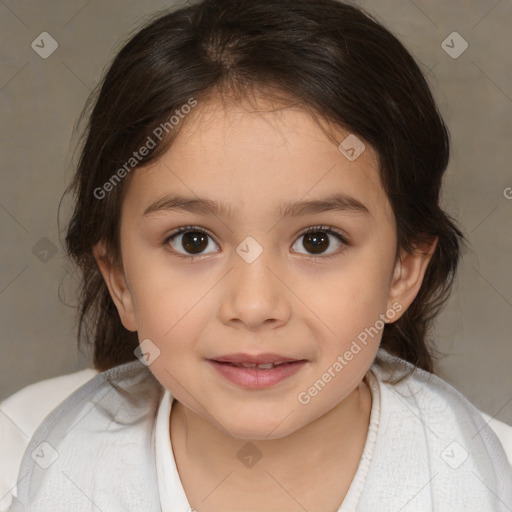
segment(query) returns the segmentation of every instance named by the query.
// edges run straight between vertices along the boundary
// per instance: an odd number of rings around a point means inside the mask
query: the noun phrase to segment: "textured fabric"
[[[9,508],[10,512],[101,511],[105,512],[162,511],[161,493],[177,504],[172,512],[188,512],[188,504],[173,460],[175,487],[161,469],[159,456],[172,458],[171,441],[157,435],[157,415],[162,412],[161,424],[167,431],[172,401],[165,399],[164,389],[147,368],[137,360],[99,374],[66,399],[45,419],[32,438],[24,455],[19,473],[18,496]],[[379,402],[373,401],[372,416],[379,412],[378,428],[370,429],[360,465],[340,512],[393,511],[413,512],[483,511],[504,512],[512,509],[512,471],[500,441],[479,412],[465,397],[442,379],[417,369],[412,375],[394,386],[384,380],[401,375],[398,368],[411,366],[381,349],[372,369],[379,387]]]
[[[383,365],[374,365],[373,369],[381,382],[381,405],[382,411],[373,460],[357,510],[387,512],[395,511],[408,512],[423,512],[484,511],[503,512],[512,510],[512,471],[503,448],[497,436],[487,424],[480,413],[460,392],[438,377],[427,372],[417,369],[411,377],[394,386],[382,382],[391,372],[390,368],[398,363],[405,369],[411,365],[387,354],[381,353]]]
[[[16,483],[21,461],[24,453],[32,436],[45,417],[69,395],[97,374],[97,370],[89,368],[72,373],[43,380],[26,386],[0,403],[0,512],[6,511],[13,497],[17,494]]]
[[[99,374],[71,395],[48,416],[35,433],[24,455],[19,472],[18,495],[13,501],[9,510],[13,512],[98,512],[160,512],[154,459],[153,428],[156,412],[163,393],[163,388],[147,368],[137,360]]]

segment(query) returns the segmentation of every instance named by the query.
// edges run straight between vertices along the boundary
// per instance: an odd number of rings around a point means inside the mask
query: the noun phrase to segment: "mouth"
[[[232,366],[240,368],[256,368],[264,370],[270,370],[274,368],[284,366],[291,365],[295,363],[299,363],[306,362],[306,360],[294,360],[285,362],[275,363],[271,362],[265,363],[243,363],[231,362],[215,360],[209,360],[220,364]]]
[[[217,371],[219,375],[237,385],[247,389],[260,389],[269,387],[275,385],[284,381],[296,374],[306,367],[309,361],[305,359],[298,360],[276,361],[257,362],[237,361],[224,361],[216,359],[207,359],[213,369]]]
[[[284,381],[290,378],[308,366],[309,360],[295,358],[269,352],[262,352],[258,354],[250,354],[243,352],[212,357],[207,359],[210,364],[217,374],[237,385],[247,389],[260,389],[269,387]]]
[[[239,353],[230,354],[219,356],[215,356],[208,359],[211,361],[221,363],[226,363],[241,367],[250,368],[259,367],[262,369],[270,369],[273,367],[265,365],[271,364],[275,367],[283,364],[301,362],[307,361],[304,359],[299,359],[285,356],[280,354],[272,353],[261,353],[257,354]]]

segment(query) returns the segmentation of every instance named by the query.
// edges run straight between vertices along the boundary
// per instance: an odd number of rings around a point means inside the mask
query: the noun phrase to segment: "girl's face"
[[[153,375],[185,406],[235,437],[258,440],[283,437],[319,418],[354,391],[372,364],[381,339],[384,315],[395,322],[413,299],[419,289],[428,258],[410,257],[395,265],[396,237],[394,215],[379,180],[376,156],[368,145],[356,159],[350,159],[330,140],[305,111],[288,109],[270,113],[263,103],[258,112],[214,102],[199,105],[189,116],[173,146],[157,163],[135,172],[123,203],[121,223],[122,270],[107,266],[97,246],[94,251],[126,329],[137,331]],[[229,380],[210,360],[237,353],[256,355],[268,353],[303,361],[292,375],[268,386],[250,387]],[[275,370],[232,370],[262,384]],[[194,226],[177,235],[182,226]],[[350,133],[340,133],[341,143]]]

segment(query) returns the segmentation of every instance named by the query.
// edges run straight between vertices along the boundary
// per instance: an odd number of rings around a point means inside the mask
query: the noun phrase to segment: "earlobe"
[[[393,322],[397,320],[406,311],[417,295],[421,287],[429,263],[433,255],[437,245],[438,238],[436,237],[430,244],[419,247],[412,253],[403,251],[396,262],[391,283],[388,301],[388,308],[392,308],[395,303],[401,304],[401,313],[393,318]],[[393,323],[389,320],[388,323]]]
[[[128,330],[133,332],[137,331],[137,327],[135,319],[132,296],[127,284],[125,275],[122,266],[114,264],[107,255],[104,242],[100,241],[92,249],[94,257],[109,291],[111,297],[118,311],[123,326]]]

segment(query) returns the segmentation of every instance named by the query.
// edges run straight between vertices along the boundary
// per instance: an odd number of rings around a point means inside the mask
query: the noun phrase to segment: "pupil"
[[[205,250],[208,244],[207,239],[207,235],[203,233],[197,232],[188,232],[183,235],[182,242],[183,247],[188,251],[194,254],[200,253]]]
[[[304,240],[303,245],[305,249],[312,253],[320,253],[326,250],[329,246],[329,239],[326,233],[319,232],[315,233],[311,233],[307,234]],[[309,248],[307,244],[312,245]],[[322,244],[324,245],[322,248]]]

